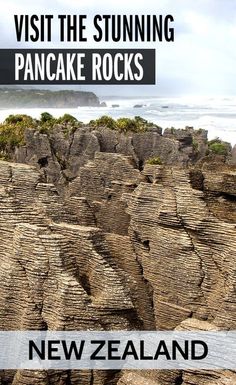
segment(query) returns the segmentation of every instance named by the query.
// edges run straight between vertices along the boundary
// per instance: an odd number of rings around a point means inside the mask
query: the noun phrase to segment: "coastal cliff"
[[[12,148],[10,159],[0,162],[0,330],[174,330],[234,330],[236,326],[235,278],[236,274],[236,242],[235,233],[236,211],[236,167],[233,163],[230,146],[224,154],[212,154],[206,131],[188,128],[184,130],[168,130],[163,134],[159,127],[150,127],[142,132],[121,132],[105,127],[76,127],[68,131],[65,125],[56,125],[48,132],[28,128],[24,132],[24,142]],[[235,385],[236,375],[233,371],[141,371],[136,373],[111,371],[22,371],[0,372],[0,384],[82,385],[178,385]]]
[[[76,108],[79,106],[100,106],[99,98],[92,92],[78,91],[67,90],[61,91],[56,91],[32,89],[16,89],[2,88],[0,91],[0,108],[66,108]]]

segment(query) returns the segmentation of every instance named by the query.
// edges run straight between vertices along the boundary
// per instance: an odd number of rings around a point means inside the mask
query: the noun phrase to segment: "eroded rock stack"
[[[133,161],[140,170],[147,159],[158,156],[163,164],[185,166],[199,159],[206,154],[208,148],[207,143],[207,131],[203,130],[195,131],[191,128],[187,128],[182,130],[166,130],[162,135],[162,129],[158,127],[150,127],[146,131],[137,133],[133,132],[124,133],[104,127],[83,127],[70,130],[65,126],[57,124],[47,134],[42,132],[38,129],[29,128],[25,130],[25,144],[21,146],[17,147],[12,157],[13,161],[34,165],[45,176],[47,181],[56,184],[61,193],[71,180],[78,176],[79,168],[86,165],[89,160],[93,160],[96,152],[120,154],[132,157]]]
[[[142,171],[138,165],[145,160],[141,155],[142,146],[126,137],[125,142],[119,141],[119,151],[110,151],[115,145],[115,139],[105,140],[106,130],[95,133],[83,134],[81,159],[74,163],[73,177],[63,189],[63,194],[58,194],[58,185],[51,184],[50,178],[32,165],[17,163],[0,162],[0,330],[33,330],[37,329],[60,330],[149,330],[162,329],[205,330],[236,329],[236,300],[235,293],[236,271],[235,205],[236,193],[236,167],[222,163],[203,162],[191,168],[185,167],[182,160],[176,166],[167,161],[167,165],[146,165]],[[188,385],[233,385],[236,381],[234,372],[153,372],[143,371],[139,373],[106,371],[67,371],[35,372],[25,371],[1,372],[1,384],[82,385],[136,384],[163,385],[183,384]],[[46,146],[44,156],[50,163],[50,157],[47,152],[52,148]],[[22,148],[18,153],[18,160],[25,161]],[[71,147],[77,139],[75,149],[79,150],[79,138],[74,138]],[[59,170],[54,179],[60,186]],[[148,150],[148,132],[144,139]],[[168,135],[163,140],[173,141]]]

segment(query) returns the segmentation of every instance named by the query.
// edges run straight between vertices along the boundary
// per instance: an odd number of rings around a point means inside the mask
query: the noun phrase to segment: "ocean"
[[[1,123],[9,114],[27,114],[39,119],[41,112],[47,111],[57,118],[65,113],[68,113],[74,116],[79,120],[86,123],[103,115],[109,115],[115,118],[140,116],[160,126],[164,129],[168,127],[183,128],[190,125],[196,129],[202,128],[208,130],[208,136],[209,140],[218,137],[234,145],[236,144],[236,97],[207,98],[193,97],[166,98],[145,97],[129,98],[122,98],[108,97],[100,98],[100,100],[105,102],[107,106],[103,107],[56,108],[8,109],[4,109],[0,110],[0,119]]]

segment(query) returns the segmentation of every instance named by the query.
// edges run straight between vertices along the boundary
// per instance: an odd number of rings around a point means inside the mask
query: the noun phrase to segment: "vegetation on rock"
[[[129,131],[138,133],[147,131],[150,127],[158,127],[158,126],[154,124],[139,116],[135,116],[132,120],[132,118],[127,118],[123,117],[116,120],[109,116],[105,115],[95,120],[91,120],[89,123],[90,126],[95,127],[104,127],[122,132],[126,132],[125,133]]]
[[[146,161],[146,164],[153,165],[162,165],[163,163],[160,157],[158,156],[150,158]]]
[[[43,123],[54,120],[53,116],[49,113],[48,112],[44,112],[40,114],[42,115],[41,116],[40,121]]]
[[[193,139],[192,144],[193,149],[195,153],[198,152],[199,144],[197,140],[195,139]]]
[[[0,153],[1,159],[8,160],[10,154],[14,149],[14,148],[25,144],[24,138],[25,128],[27,127],[31,128],[36,127],[36,122],[30,116],[26,115],[9,115],[6,119],[0,126]]]
[[[82,126],[83,124],[83,123],[78,121],[75,117],[69,114],[64,114],[63,116],[58,118],[57,121],[57,123],[68,124],[74,125],[78,126],[78,125]]]
[[[89,125],[96,128],[99,127],[103,127],[103,126],[107,128],[114,129],[116,128],[116,121],[112,118],[109,116],[104,115],[104,116],[101,117],[95,120],[91,120],[89,123]]]
[[[220,155],[225,155],[225,156],[229,154],[229,144],[226,142],[221,141],[219,138],[217,138],[208,142],[208,144],[209,152],[213,154]]]
[[[88,128],[88,130],[102,128],[104,127],[120,133],[141,133],[160,127],[139,116],[132,118],[123,117],[116,119],[105,115],[95,120],[91,120],[88,125],[85,125],[70,114],[65,114],[58,118],[45,111],[41,115],[39,120],[33,118],[27,115],[9,115],[0,126],[0,159],[8,160],[12,158],[15,148],[25,144],[25,134],[26,130],[35,130],[50,137],[56,131],[61,131],[64,135],[65,139],[69,139],[71,135],[75,132],[77,128],[82,127]],[[205,153],[200,154],[202,139],[207,140],[207,136],[202,137],[202,130],[178,130],[171,128],[170,132],[173,136],[172,140],[176,140],[180,142],[182,147],[192,146],[194,160],[198,156],[205,155],[208,146],[208,153],[226,156],[230,154],[231,148],[230,144],[222,141],[218,138],[212,140],[205,144]],[[162,159],[158,156],[146,160],[148,164],[159,165],[165,162],[165,158]],[[160,136],[162,132],[158,130]]]
[[[10,156],[14,149],[25,144],[25,133],[26,129],[35,129],[44,134],[48,135],[55,125],[56,124],[60,124],[64,125],[63,130],[66,138],[76,127],[79,127],[83,124],[76,119],[76,118],[69,114],[65,114],[57,119],[47,112],[43,112],[41,115],[40,120],[33,119],[32,117],[23,114],[9,115],[1,125],[0,123],[0,159],[5,160],[10,159]]]

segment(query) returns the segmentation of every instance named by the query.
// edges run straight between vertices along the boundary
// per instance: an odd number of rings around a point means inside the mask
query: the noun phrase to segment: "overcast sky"
[[[130,0],[101,0],[97,1],[91,0],[38,0],[34,2],[30,0],[0,0],[1,11],[0,16],[0,48],[17,48],[21,45],[16,42],[13,14],[88,14],[87,31],[88,37],[92,35],[92,19],[95,14],[172,14],[175,19],[175,43],[139,43],[136,47],[145,48],[157,48],[157,84],[153,86],[97,86],[83,87],[103,95],[145,95],[167,96],[188,94],[199,95],[236,95],[236,0]],[[92,43],[92,38],[86,43],[80,44],[70,43],[70,48],[124,48],[123,44],[118,43],[110,44]],[[52,44],[24,43],[25,48],[30,47],[38,48],[43,47],[60,47],[55,34],[55,38]],[[130,48],[135,47],[130,43],[126,43],[125,47]]]

